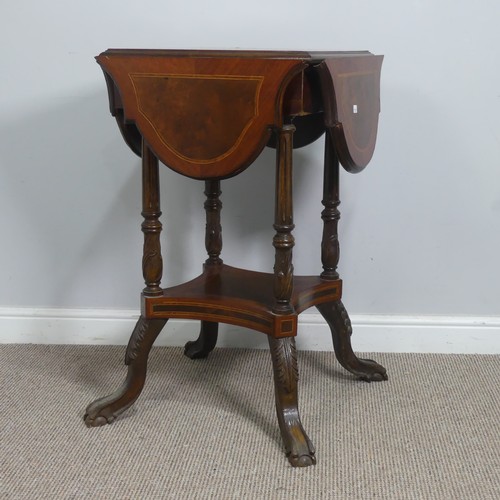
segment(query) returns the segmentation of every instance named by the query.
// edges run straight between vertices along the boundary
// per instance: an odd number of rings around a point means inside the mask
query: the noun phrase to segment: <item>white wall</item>
[[[240,2],[216,0],[210,2],[150,0],[140,2],[106,1],[18,0],[3,6],[0,18],[1,63],[0,94],[0,278],[0,307],[136,309],[141,288],[140,161],[127,149],[108,110],[105,82],[93,56],[110,47],[177,48],[260,48],[322,50],[368,50],[385,56],[382,75],[382,110],[377,149],[371,164],[361,175],[342,175],[341,272],[345,281],[345,302],[353,314],[387,314],[471,316],[500,316],[500,29],[500,3],[496,0],[466,1],[398,0]],[[229,263],[264,270],[272,269],[273,151],[268,151],[242,175],[223,183],[224,260]],[[165,285],[196,275],[204,258],[202,185],[163,169]],[[296,272],[313,274],[319,270],[320,214],[322,143],[297,151],[295,164]]]

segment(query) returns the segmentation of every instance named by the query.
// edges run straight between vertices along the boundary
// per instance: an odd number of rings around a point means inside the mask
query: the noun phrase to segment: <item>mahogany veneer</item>
[[[341,280],[329,281],[322,280],[319,276],[295,276],[293,290],[290,300],[294,313],[290,315],[276,314],[272,312],[275,300],[273,292],[274,275],[270,274],[239,269],[222,264],[218,266],[205,266],[205,272],[190,282],[163,290],[163,295],[156,297],[143,297],[143,308],[144,316],[150,318],[163,318],[166,314],[170,318],[185,318],[207,320],[232,324],[249,328],[277,337],[286,337],[296,332],[297,314],[314,305],[341,299]]]
[[[107,81],[111,114],[115,117],[125,142],[142,160],[144,236],[143,273],[146,286],[143,291],[141,315],[129,341],[125,361],[129,368],[125,383],[116,392],[89,405],[85,417],[88,427],[108,424],[134,403],[141,393],[146,377],[148,355],[154,341],[169,318],[185,318],[202,321],[198,340],[186,343],[185,354],[192,359],[205,357],[215,348],[219,322],[251,328],[268,336],[274,372],[277,416],[288,459],[293,466],[307,466],[316,463],[314,447],[303,429],[298,411],[297,390],[298,371],[295,344],[298,314],[315,305],[330,326],[337,359],[345,368],[367,382],[387,379],[386,370],[373,361],[356,358],[350,343],[351,323],[341,300],[342,284],[337,272],[339,253],[337,228],[339,217],[339,161],[348,171],[359,172],[369,163],[374,150],[378,126],[380,73],[383,56],[375,56],[367,52],[316,52],[135,50],[110,49],[97,57]],[[236,175],[249,166],[266,145],[276,149],[276,193],[274,223],[275,266],[273,275],[226,266],[220,257],[222,242],[220,187],[222,179]],[[207,222],[205,240],[208,255],[202,274],[190,282],[165,289],[161,287],[162,272],[159,173],[159,162],[186,176],[204,181],[206,200],[204,204]],[[321,256],[322,272],[315,276],[294,276],[292,263],[293,235],[292,165],[293,149],[313,142],[325,133],[325,150]]]

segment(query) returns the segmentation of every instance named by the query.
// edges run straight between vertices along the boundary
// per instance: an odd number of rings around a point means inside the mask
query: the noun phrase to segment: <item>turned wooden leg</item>
[[[323,269],[321,278],[327,280],[335,280],[339,278],[337,270],[340,254],[340,248],[338,238],[338,222],[340,218],[340,211],[337,209],[340,203],[339,192],[339,161],[334,148],[331,136],[327,130],[325,137],[324,176],[323,189],[323,197],[322,202],[324,209],[321,214],[323,222],[323,232],[321,246],[321,258]]]
[[[190,341],[185,344],[184,353],[186,356],[192,359],[197,359],[206,358],[213,349],[215,348],[218,336],[218,323],[216,322],[202,321],[199,336],[196,341]]]
[[[279,339],[268,336],[273,365],[275,386],[276,408],[279,425],[287,456],[292,466],[299,467],[314,465],[316,461],[314,448],[302,426],[298,409],[298,392],[297,388],[298,372],[296,350],[294,337],[288,337]]]
[[[352,328],[350,318],[341,300],[317,305],[316,307],[327,322],[331,330],[334,348],[336,356],[340,364],[346,369],[361,379],[368,382],[387,380],[386,369],[373,360],[357,358],[352,349],[350,337],[352,333]]]
[[[293,217],[292,169],[293,135],[296,128],[292,125],[285,125],[280,129],[276,130],[277,137],[276,160],[275,214],[274,228],[276,233],[273,239],[273,245],[275,249],[274,282],[274,294],[275,300],[273,311],[278,314],[289,314],[294,312],[290,302],[293,289],[293,273],[292,252],[295,242],[292,232],[294,228]]]
[[[163,266],[160,241],[160,236],[162,229],[162,225],[159,219],[161,215],[160,204],[159,171],[158,160],[154,154],[149,148],[145,142],[143,142],[142,163],[142,203],[143,207],[142,214],[144,218],[142,225],[142,230],[144,234],[143,259],[142,266],[144,279],[146,286],[143,291],[144,296],[156,296],[161,295],[163,291],[160,285],[163,270]]]
[[[222,236],[221,215],[222,203],[220,199],[221,192],[219,180],[207,180],[205,183],[205,190],[206,200],[204,205],[206,216],[205,245],[208,257],[204,265],[219,265],[223,262],[220,256],[222,249]]]
[[[116,417],[130,407],[138,398],[143,388],[146,377],[148,356],[154,342],[167,320],[163,319],[146,319],[141,316],[138,321],[130,339],[126,352],[125,363],[129,367],[126,379],[122,386],[115,392],[108,396],[96,400],[87,407],[84,418],[85,424],[89,427],[101,426],[114,421]]]

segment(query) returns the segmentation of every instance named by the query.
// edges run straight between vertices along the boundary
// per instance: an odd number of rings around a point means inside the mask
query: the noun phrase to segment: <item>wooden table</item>
[[[113,49],[100,54],[96,59],[103,69],[108,89],[111,114],[115,117],[125,141],[142,160],[144,245],[142,267],[146,286],[142,293],[141,315],[129,341],[125,361],[129,370],[124,384],[116,392],[89,405],[84,416],[87,426],[99,426],[111,422],[136,401],[144,385],[149,352],[156,338],[169,318],[186,318],[202,321],[198,340],[186,343],[185,354],[191,358],[205,358],[216,345],[219,322],[251,328],[267,335],[274,369],[277,417],[288,458],[292,466],[308,466],[316,462],[314,449],[301,424],[297,400],[298,371],[295,342],[298,314],[315,305],[330,327],[337,359],[348,370],[365,381],[387,380],[386,370],[374,361],[356,358],[349,341],[352,331],[349,317],[341,301],[342,283],[336,270],[339,257],[337,229],[339,217],[339,161],[349,172],[359,172],[369,163],[374,150],[378,125],[380,72],[383,57],[366,52],[288,52],[133,50]],[[252,163],[266,146],[276,149],[276,186],[273,245],[275,249],[274,273],[261,273],[227,266],[222,259],[220,180],[239,174]],[[161,288],[162,269],[159,176],[159,161],[182,175],[205,181],[206,240],[207,257],[201,275],[190,282],[169,288]],[[321,216],[324,223],[321,247],[322,272],[314,276],[294,276],[292,261],[293,238],[292,181],[292,150],[312,143],[324,134],[325,138],[323,209]]]

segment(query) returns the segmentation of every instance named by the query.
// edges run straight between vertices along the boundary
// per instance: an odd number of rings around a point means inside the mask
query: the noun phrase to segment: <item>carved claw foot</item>
[[[275,386],[276,406],[278,421],[288,460],[293,467],[304,467],[316,464],[315,450],[301,423],[298,408],[298,392],[297,388],[298,376],[297,356],[294,337],[290,337],[278,339],[268,336],[273,366]]]
[[[84,416],[84,421],[86,426],[90,428],[91,427],[97,427],[104,426],[104,425],[112,423],[112,422],[114,420],[113,416],[112,419],[107,419],[109,418],[103,416],[91,417],[87,412]]]
[[[287,454],[288,459],[290,463],[293,467],[307,467],[316,464],[316,459],[314,455],[314,451],[309,451],[309,453],[300,455]]]
[[[87,407],[84,417],[84,422],[87,427],[97,427],[112,423],[116,418],[133,404],[137,398],[139,394],[131,399],[126,397],[126,386],[125,385],[116,393],[106,397],[96,400]]]
[[[367,382],[376,381],[383,381],[388,379],[387,373],[384,367],[372,360],[357,358],[352,349],[350,338],[352,334],[352,326],[347,312],[341,301],[336,301],[317,305],[316,307],[327,322],[331,330],[335,353],[338,360],[341,365],[360,379]]]
[[[185,344],[184,354],[191,359],[199,359],[206,358],[216,345],[218,334],[218,323],[214,322],[202,321],[199,337],[196,341],[190,341]]]
[[[383,381],[388,380],[388,376],[385,368],[373,360],[356,358],[357,362],[353,362],[347,369],[361,380],[368,382],[377,381]]]
[[[294,467],[305,467],[316,464],[315,449],[303,428],[299,419],[298,423],[292,423],[293,418],[289,418],[287,423],[280,424],[280,428],[286,427],[287,431],[284,433],[282,429],[282,437],[285,444],[286,455],[290,463]]]
[[[167,320],[161,319],[148,320],[141,316],[134,329],[127,348],[125,362],[128,367],[128,371],[126,379],[122,386],[115,392],[108,396],[96,400],[87,407],[84,417],[85,424],[89,427],[96,427],[111,423],[137,400],[144,386],[147,368],[147,361],[152,345],[165,324]]]

